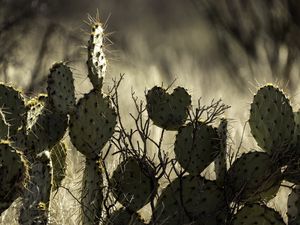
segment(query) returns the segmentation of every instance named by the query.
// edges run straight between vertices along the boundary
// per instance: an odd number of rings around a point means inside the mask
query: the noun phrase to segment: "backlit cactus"
[[[267,85],[259,89],[257,93],[254,97],[251,106],[249,122],[252,134],[258,144],[261,148],[269,153],[277,154],[281,153],[288,148],[291,143],[293,139],[294,130],[295,124],[293,111],[288,99],[281,90],[271,85]]]
[[[61,142],[57,144],[51,149],[51,150],[50,156],[51,158],[53,170],[53,188],[52,190],[54,191],[58,189],[66,175],[67,164],[66,160],[67,154],[67,149],[66,145],[62,142]]]
[[[72,142],[76,149],[86,157],[86,162],[82,184],[81,204],[82,202],[82,225],[90,225],[99,224],[102,216],[103,188],[102,159],[100,155],[102,149],[112,136],[117,122],[117,114],[111,104],[110,98],[102,92],[103,79],[106,71],[106,60],[103,51],[103,37],[104,39],[103,29],[100,23],[96,22],[92,24],[92,30],[90,39],[88,45],[88,58],[87,62],[88,70],[88,77],[93,85],[93,89],[89,93],[84,95],[78,102],[74,110],[70,115],[69,134]]]
[[[66,114],[74,110],[75,104],[75,91],[73,75],[69,67],[65,64],[61,62],[62,63],[58,63],[54,64],[50,70],[50,73],[48,77],[47,84],[48,82],[47,90],[50,104],[53,106],[54,110],[63,114]]]
[[[125,225],[123,224],[130,225],[143,225],[145,224],[138,213],[133,213],[129,211],[125,208],[121,208],[117,210],[113,212],[113,213],[108,219],[107,217],[103,224],[106,225]]]
[[[220,152],[220,139],[218,135],[217,130],[211,126],[200,122],[190,123],[180,128],[176,137],[175,147],[174,150],[176,155],[176,159],[185,170],[191,174],[196,175],[200,174],[217,156]]]
[[[8,142],[2,141],[0,143],[0,214],[9,207],[14,200],[19,197],[26,187],[29,179],[29,165],[23,154],[10,146]]]
[[[156,194],[158,184],[156,180],[153,178],[155,173],[151,167],[145,162],[141,165],[135,158],[131,157],[123,161],[115,170],[111,179],[111,186],[114,195],[119,202],[130,211],[133,212],[137,211],[151,201],[152,196]]]
[[[228,197],[233,201],[248,201],[267,200],[273,198],[277,192],[282,179],[281,171],[272,161],[272,160],[268,154],[264,152],[256,152],[254,151],[243,154],[240,158],[238,158],[228,170],[227,182],[228,188]],[[270,190],[274,191],[270,193]]]
[[[38,154],[35,161],[31,166],[30,181],[28,188],[23,197],[23,203],[20,214],[19,221],[21,225],[42,224],[47,224],[49,219],[50,199],[50,195],[52,187],[52,175],[53,171],[51,159],[50,152],[46,150]]]
[[[217,186],[215,182],[207,180],[199,176],[188,175],[175,180],[164,189],[158,200],[155,211],[155,219],[154,224],[178,225],[185,224],[200,224],[207,225],[224,224],[226,213],[226,203],[223,190]]]
[[[97,90],[92,90],[92,91],[79,100],[77,104],[74,113],[70,117],[70,137],[73,144],[78,150],[87,157],[94,159],[98,157],[100,152],[104,146],[111,137],[114,131],[114,128],[116,124],[116,118],[117,116],[115,111],[112,107],[108,96],[106,96]]]
[[[101,90],[103,83],[103,79],[105,75],[107,65],[106,60],[106,58],[104,52],[104,30],[101,23],[97,22],[96,22],[92,24],[92,26],[91,33],[89,42],[88,43],[88,58],[87,62],[88,72],[88,77],[93,85],[94,89]]]
[[[156,86],[149,90],[146,95],[148,115],[152,120],[154,124],[158,126],[167,130],[177,130],[180,126],[184,124],[188,116],[188,111],[191,104],[191,97],[184,88],[180,87],[175,88],[172,94],[167,93],[165,89],[160,87]]]
[[[22,129],[26,121],[26,110],[24,101],[25,101],[23,96],[20,91],[17,90],[10,86],[1,83],[0,86],[0,106],[1,116],[4,123],[8,128],[8,133],[6,134],[6,138],[7,138],[16,134],[19,129]]]
[[[171,95],[161,87],[155,86],[146,93],[146,106],[141,104],[141,113],[135,122],[140,129],[132,129],[126,133],[120,118],[116,94],[106,95],[103,89],[103,85],[107,62],[105,58],[103,43],[104,33],[101,23],[93,21],[91,35],[88,44],[88,76],[94,88],[76,102],[73,76],[70,68],[63,62],[55,63],[50,70],[47,82],[47,95],[43,94],[31,99],[25,99],[20,91],[4,84],[0,85],[0,213],[4,212],[22,192],[23,198],[19,221],[21,225],[44,224],[51,224],[51,192],[62,186],[62,180],[65,176],[67,151],[62,139],[68,128],[71,142],[77,150],[85,156],[85,165],[83,174],[81,195],[79,201],[81,205],[81,221],[83,225],[94,225],[145,224],[138,211],[150,205],[152,215],[147,224],[157,225],[166,224],[175,225],[190,224],[213,225],[245,225],[249,224],[284,225],[283,220],[277,212],[264,204],[276,195],[283,179],[298,185],[300,181],[299,163],[300,129],[300,112],[294,112],[288,99],[282,91],[272,85],[261,87],[255,96],[251,105],[249,122],[252,134],[261,150],[244,153],[238,158],[228,158],[228,119],[222,118],[217,128],[214,119],[201,118],[201,115],[211,113],[200,107],[193,111],[191,104],[191,97],[183,87],[176,87]],[[294,188],[289,198],[288,217],[290,225],[299,224],[299,192]],[[164,154],[163,134],[168,131],[176,131],[175,140],[172,145],[175,155],[172,160],[168,154]],[[161,139],[158,143],[150,134],[151,122],[155,125],[163,129]],[[216,180],[207,180],[203,172],[213,161],[215,165]],[[106,161],[106,156],[114,158],[117,154],[122,160],[113,172],[109,170],[110,166]],[[149,156],[147,150],[154,146],[159,152]],[[109,151],[115,147],[119,150],[112,155]],[[140,133],[141,141],[135,139],[135,133]],[[167,180],[169,184],[164,188],[160,185]],[[107,202],[119,203],[115,205],[106,206]],[[109,141],[108,152],[103,153]],[[143,122],[146,117],[145,127]]]
[[[254,204],[248,204],[238,211],[233,220],[233,225],[242,225],[240,224],[247,225],[257,224],[272,225],[283,225],[285,224],[279,213],[272,209],[264,205]]]

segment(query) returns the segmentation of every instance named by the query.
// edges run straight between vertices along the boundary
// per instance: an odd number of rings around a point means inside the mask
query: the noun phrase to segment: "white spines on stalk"
[[[91,34],[90,39],[88,43],[88,58],[87,62],[88,70],[88,76],[92,84],[95,89],[101,90],[103,82],[103,79],[105,75],[106,69],[107,64],[104,52],[103,50],[104,30],[101,23],[95,21],[92,25]]]

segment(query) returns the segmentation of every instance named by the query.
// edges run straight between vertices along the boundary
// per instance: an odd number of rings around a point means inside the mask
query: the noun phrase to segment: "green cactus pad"
[[[179,163],[185,170],[191,174],[196,175],[200,174],[217,156],[220,152],[220,139],[218,135],[217,130],[211,126],[204,124],[200,122],[190,123],[183,127],[179,128],[178,133],[176,137],[175,148],[176,159]]]
[[[92,29],[90,39],[88,43],[88,58],[87,62],[88,70],[88,76],[92,84],[95,89],[100,90],[102,87],[103,79],[105,75],[107,65],[105,55],[103,49],[104,31],[101,23],[95,23],[92,25]]]
[[[145,224],[143,220],[141,218],[139,214],[135,213],[136,212],[130,213],[126,208],[122,208],[118,210],[114,212],[113,212],[111,216],[105,220],[104,225],[125,225],[123,224],[130,225],[143,225]]]
[[[223,190],[217,186],[215,182],[206,180],[199,176],[188,175],[181,178],[176,179],[164,189],[157,202],[152,220],[156,224],[175,225],[190,224],[213,225],[220,224],[224,224],[224,219],[226,215],[226,203]]]
[[[65,178],[66,174],[67,162],[66,163],[67,154],[67,150],[66,145],[62,142],[60,142],[51,149],[51,158],[53,169],[53,191],[57,190],[61,184],[62,180]]]
[[[291,193],[289,194],[288,199],[288,205],[287,209],[288,223],[290,225],[299,225],[300,223],[300,199],[299,201],[300,194],[300,190],[298,189],[293,189]]]
[[[65,64],[61,62],[62,63],[55,63],[50,70],[50,75],[49,73],[47,84],[48,82],[47,90],[50,104],[52,105],[54,109],[52,109],[64,114],[66,114],[73,110],[74,110],[76,102],[75,97],[75,93],[74,81],[72,73],[69,67]]]
[[[154,176],[155,172],[146,162],[141,166],[137,160],[131,157],[122,162],[115,170],[111,179],[111,186],[113,190],[113,193],[117,200],[124,206],[133,211],[137,211],[148,203],[153,195],[156,193],[157,187],[157,182]]]
[[[70,131],[70,137],[73,144],[78,150],[87,157],[93,158],[97,158],[101,150],[113,134],[117,116],[115,111],[111,104],[109,97],[104,97],[100,92],[96,90],[92,90],[89,94],[84,95],[84,97],[80,99],[77,105],[76,109],[74,113],[70,115],[70,123],[69,127]]]
[[[254,204],[247,204],[241,209],[240,209],[234,217],[232,225],[251,225],[255,224],[260,225],[285,225],[285,224],[282,218],[279,213],[272,209],[264,205]]]
[[[102,168],[99,160],[91,159],[86,158],[86,160],[82,183],[81,204],[82,202],[82,224],[86,225],[90,225],[99,224],[102,215],[102,211],[103,193],[102,194],[103,186],[103,181]]]
[[[21,92],[17,90],[10,86],[0,83],[0,108],[2,116],[2,120],[3,118],[6,125],[7,124],[9,128],[9,136],[11,136],[17,133],[17,131],[23,127],[26,120],[26,109],[23,96],[22,96]]]
[[[191,97],[184,88],[180,87],[175,88],[172,94],[167,93],[165,89],[160,87],[156,86],[149,90],[146,95],[148,116],[152,119],[154,124],[158,126],[167,130],[176,130],[185,123],[188,116],[188,111],[191,104]]]
[[[280,185],[282,177],[280,169],[273,163],[270,157],[267,153],[263,152],[249,152],[244,154],[235,161],[228,171],[227,181],[228,189],[231,193],[227,195],[229,195],[229,199],[237,202],[242,201],[247,201],[268,200],[275,197]]]
[[[29,109],[28,114],[26,130],[26,134],[25,138],[26,146],[29,152],[28,155],[33,155],[38,154],[46,149],[50,149],[57,143],[61,140],[64,135],[67,128],[68,122],[67,114],[63,114],[56,111],[52,111],[46,96],[42,95],[35,99],[31,100],[28,104]]]
[[[29,176],[28,174],[29,166],[22,153],[18,151],[13,148],[6,142],[1,141],[0,144],[0,214],[10,206],[11,204],[19,195],[24,189],[26,187]]]
[[[271,85],[267,85],[259,89],[253,100],[251,104],[250,117],[249,122],[252,134],[258,144],[261,148],[269,153],[280,153],[287,148],[287,147],[291,142],[293,138],[294,129],[295,125],[294,119],[294,115],[288,99],[283,92]]]
[[[50,152],[46,150],[38,154],[34,162],[31,166],[30,177],[30,181],[23,197],[23,203],[20,211],[20,215],[19,220],[20,224],[47,224],[48,220],[48,214],[50,206],[50,198],[52,186],[52,164],[50,154]]]

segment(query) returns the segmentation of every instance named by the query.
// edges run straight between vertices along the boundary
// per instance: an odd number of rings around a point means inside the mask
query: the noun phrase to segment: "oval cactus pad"
[[[187,125],[180,128],[176,137],[175,148],[174,150],[176,155],[176,158],[179,163],[185,170],[191,174],[197,175],[201,173],[217,156],[220,152],[220,139],[216,129],[209,125],[204,124],[200,122],[190,123]]]
[[[288,99],[284,94],[284,93],[277,88],[271,85],[267,85],[259,89],[257,93],[254,97],[251,105],[249,122],[252,134],[255,139],[260,147],[267,152],[272,153],[284,150],[291,142],[293,138],[294,129],[295,125],[293,111]]]
[[[81,98],[77,104],[75,112],[71,114],[70,119],[70,123],[69,127],[70,131],[70,137],[73,144],[77,149],[79,151],[87,157],[93,158],[97,158],[101,150],[107,142],[112,136],[114,132],[114,128],[117,122],[117,115],[114,109],[111,105],[109,97],[104,97],[102,93],[94,89],[89,93],[85,95]]]
[[[172,94],[167,93],[165,89],[161,88],[162,87],[155,86],[146,94],[147,106],[148,115],[152,120],[154,124],[158,126],[167,130],[176,130],[183,125],[186,120],[188,115],[188,111],[191,104],[191,97],[184,88],[180,87],[175,88]]]

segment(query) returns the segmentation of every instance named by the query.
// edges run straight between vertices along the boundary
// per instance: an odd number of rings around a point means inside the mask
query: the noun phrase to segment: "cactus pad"
[[[111,216],[105,220],[104,225],[125,225],[123,224],[130,225],[143,225],[145,224],[138,213],[132,212],[134,213],[130,213],[126,208],[120,208],[120,209],[113,212]]]
[[[52,186],[52,165],[51,161],[50,152],[46,150],[38,154],[32,166],[30,173],[30,181],[27,189],[23,197],[23,204],[21,209],[20,214],[19,220],[20,224],[47,224],[48,218],[48,214],[50,206],[50,197]]]
[[[18,151],[13,148],[7,143],[2,141],[0,144],[0,214],[10,206],[12,202],[16,199],[23,190],[27,184],[28,179],[29,177],[28,172],[29,166],[22,153]]]
[[[66,174],[66,170],[67,164],[66,160],[67,156],[67,149],[64,143],[62,142],[60,142],[51,149],[51,158],[53,170],[53,191],[57,190],[61,184],[62,180],[65,178]]]
[[[253,100],[251,104],[250,117],[249,122],[252,134],[258,144],[261,148],[269,153],[278,153],[284,150],[291,142],[293,138],[294,128],[295,124],[294,119],[294,115],[288,99],[283,92],[271,85],[267,85],[259,89]]]
[[[232,225],[251,225],[255,224],[264,225],[285,225],[285,224],[282,218],[279,213],[272,209],[264,205],[254,204],[247,204],[241,209],[240,209],[234,217]]]
[[[224,217],[226,213],[226,204],[225,197],[223,193],[223,190],[218,187],[215,182],[206,180],[199,176],[193,176],[189,175],[176,179],[164,189],[157,202],[153,218],[155,224],[177,225],[188,224],[196,224],[207,225],[224,224]]]
[[[291,225],[296,225],[300,224],[300,200],[299,202],[300,190],[295,188],[294,188],[290,194],[289,193],[288,200],[288,209],[287,213],[288,219],[288,224]]]
[[[68,119],[66,114],[62,114],[56,111],[52,111],[46,96],[42,95],[35,99],[31,100],[28,104],[29,109],[28,114],[26,130],[26,135],[25,139],[26,145],[30,153],[31,151],[38,154],[46,149],[51,149],[64,135],[67,128]],[[32,155],[31,153],[28,154]]]
[[[0,108],[2,116],[2,120],[3,118],[6,125],[7,124],[9,128],[9,136],[11,136],[15,134],[19,129],[23,127],[23,125],[26,120],[26,109],[23,96],[22,96],[21,92],[17,90],[10,86],[0,83]]]
[[[117,116],[115,111],[112,107],[110,102],[109,97],[104,97],[100,92],[96,90],[92,90],[90,93],[81,98],[77,104],[75,112],[70,116],[70,137],[73,144],[78,150],[87,157],[93,158],[97,158],[101,150],[113,134]]]
[[[218,127],[218,133],[220,140],[220,153],[217,157],[215,161],[215,165],[216,181],[218,185],[223,186],[226,179],[227,167],[227,155],[228,157],[227,150],[227,144],[228,128],[227,130],[228,123],[227,119],[222,118]]]
[[[254,201],[262,199],[264,200],[268,200],[276,195],[278,189],[281,182],[281,172],[273,162],[268,154],[264,152],[249,152],[244,154],[235,161],[228,171],[228,175],[227,179],[229,188],[227,189],[233,192],[229,196],[230,200],[239,201]]]
[[[4,113],[3,115],[0,111],[0,139],[6,139],[9,133],[9,126],[10,125],[6,124],[5,119]]]
[[[103,186],[103,178],[101,165],[101,161],[87,158],[86,160],[82,183],[83,184],[81,196],[82,209],[83,215],[82,213],[83,219],[82,217],[83,224],[99,224],[102,214],[102,210],[103,192],[102,194]]]
[[[183,127],[179,128],[178,133],[176,137],[175,148],[174,150],[176,155],[177,160],[183,168],[191,174],[197,175],[201,173],[217,156],[220,152],[220,139],[218,135],[217,130],[211,126],[204,124],[200,122],[190,123]]]
[[[152,120],[154,124],[158,126],[167,130],[176,130],[185,123],[188,115],[188,111],[191,104],[191,97],[184,88],[180,87],[175,88],[172,94],[167,93],[165,89],[161,88],[162,87],[155,86],[146,94],[147,106],[148,115]]]
[[[154,171],[146,162],[141,166],[137,160],[131,157],[122,162],[115,170],[111,179],[111,184],[113,191],[113,193],[117,200],[124,206],[133,211],[137,211],[149,202],[152,195],[156,193],[157,187],[157,182],[154,177]]]
[[[52,109],[64,114],[66,114],[73,110],[75,106],[75,95],[74,91],[75,91],[73,75],[70,69],[66,64],[62,63],[55,63],[50,70],[50,73],[48,77],[48,83],[47,90],[50,104],[52,105],[54,109]]]
[[[92,25],[92,29],[90,39],[88,43],[88,58],[87,62],[88,70],[88,76],[92,84],[95,89],[100,90],[102,87],[103,79],[105,75],[107,65],[105,55],[103,49],[104,31],[101,23],[96,22]]]

